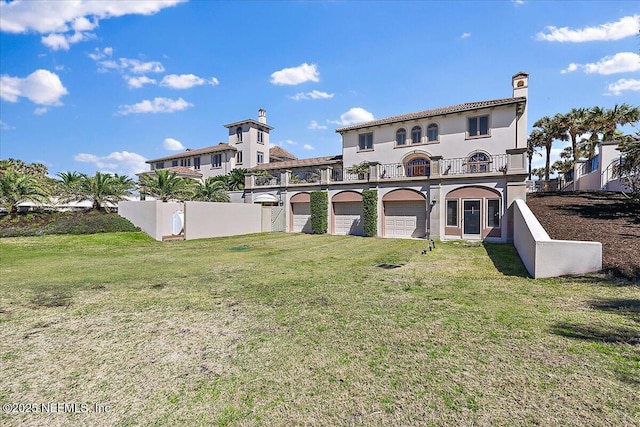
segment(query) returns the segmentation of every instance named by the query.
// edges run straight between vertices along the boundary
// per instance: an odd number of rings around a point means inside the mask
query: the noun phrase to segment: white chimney
[[[264,124],[266,124],[267,123],[266,118],[266,110],[262,109],[259,109],[258,112],[258,122]]]

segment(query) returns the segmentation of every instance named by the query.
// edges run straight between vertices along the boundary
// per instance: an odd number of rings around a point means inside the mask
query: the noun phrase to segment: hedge
[[[311,226],[313,234],[326,234],[328,227],[328,220],[327,216],[328,208],[328,194],[323,191],[314,191],[310,193],[310,202]]]
[[[372,237],[377,235],[377,201],[378,199],[377,190],[365,190],[362,192],[363,206],[363,210],[364,232],[365,236]]]

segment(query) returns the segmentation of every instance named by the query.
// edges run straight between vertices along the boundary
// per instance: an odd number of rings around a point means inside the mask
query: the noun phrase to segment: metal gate
[[[285,218],[285,212],[283,206],[271,206],[271,231],[276,232],[284,232],[286,223]]]

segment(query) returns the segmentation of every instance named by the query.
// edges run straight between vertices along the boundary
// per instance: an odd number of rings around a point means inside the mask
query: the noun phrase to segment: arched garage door
[[[352,191],[346,191],[337,194],[332,198],[333,206],[334,230],[334,234],[343,235],[364,235],[364,227],[362,215],[363,210],[362,203],[362,194]]]
[[[426,236],[426,199],[421,193],[407,189],[399,189],[386,194],[383,198],[384,222],[384,237],[409,238],[418,238]]]
[[[294,232],[312,233],[311,227],[310,202],[310,197],[309,193],[299,193],[292,197],[290,201],[291,205],[291,218],[290,229]]]

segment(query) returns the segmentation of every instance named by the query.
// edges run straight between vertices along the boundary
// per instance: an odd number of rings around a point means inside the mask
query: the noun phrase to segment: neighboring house
[[[310,191],[327,191],[329,199],[329,233],[363,235],[362,206],[362,190],[378,189],[378,236],[459,239],[483,239],[503,242],[513,240],[510,207],[515,199],[525,199],[527,120],[528,74],[522,72],[512,76],[512,97],[463,104],[389,117],[336,129],[342,137],[342,155],[259,164],[251,168],[255,174],[247,177],[245,188],[245,202],[260,200],[278,200],[285,209],[287,231],[310,232]]]
[[[598,144],[598,154],[591,159],[585,161],[579,160],[576,168],[577,174],[577,178],[565,189],[583,191],[594,190],[617,191],[628,191],[628,186],[625,182],[625,178],[620,178],[616,173],[622,159],[617,143],[613,142],[602,142]]]
[[[147,161],[151,171],[159,169],[169,169],[175,171],[181,176],[203,180],[212,176],[226,175],[236,168],[251,168],[263,163],[268,163],[270,159],[269,151],[269,132],[275,128],[266,124],[266,111],[261,108],[258,112],[258,120],[249,119],[224,125],[228,130],[228,143],[221,142],[217,145],[196,149],[191,149],[172,155]]]

